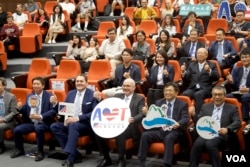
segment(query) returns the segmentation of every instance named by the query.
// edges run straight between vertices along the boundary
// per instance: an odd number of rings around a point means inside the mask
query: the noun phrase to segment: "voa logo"
[[[247,162],[245,156],[243,155],[226,155],[227,162],[241,162],[239,163],[245,162],[246,163]]]

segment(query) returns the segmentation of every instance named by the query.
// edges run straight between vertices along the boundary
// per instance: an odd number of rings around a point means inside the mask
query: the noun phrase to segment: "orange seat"
[[[133,148],[134,147],[134,143],[132,138],[130,138],[126,140],[125,146],[126,150],[129,150]],[[108,145],[110,149],[117,149],[116,146],[116,140],[114,139],[109,139],[108,141]]]
[[[47,90],[49,93],[53,94],[53,91],[56,96],[59,102],[64,102],[66,98],[66,92],[63,90]]]
[[[156,48],[155,41],[154,40],[150,38],[146,38],[146,42],[150,45],[150,53],[151,55],[156,53]]]
[[[205,33],[210,34],[215,34],[216,30],[216,29],[221,28],[222,28],[226,31],[224,32],[228,32],[228,23],[226,19],[223,19],[214,18],[210,19],[210,20],[207,27],[207,32]]]
[[[172,38],[171,36],[170,41],[174,43],[174,55],[176,55],[176,47],[178,44],[179,42],[180,44],[180,39],[176,38]]]
[[[126,15],[131,19],[129,20],[133,20],[134,11],[135,7],[126,7],[124,13]]]
[[[126,48],[132,49],[131,43],[130,43],[129,39],[123,39],[123,41],[125,45]]]
[[[158,32],[158,27],[155,20],[142,20],[138,28],[138,30],[143,30],[145,33],[147,38],[148,36],[149,38],[150,34],[157,34]]]
[[[98,30],[96,35],[94,35],[92,36],[98,39],[98,40],[101,39],[106,39],[107,31],[108,29],[112,28],[116,28],[115,23],[112,21],[107,21],[103,22],[100,22]]]
[[[53,9],[56,4],[57,6],[57,1],[46,1],[44,5],[44,9],[47,13],[49,17],[54,11],[53,10]]]
[[[110,1],[108,0],[96,0],[95,2],[98,14],[103,13],[104,13],[104,9],[105,5]]]
[[[90,136],[82,136],[78,137],[77,147],[78,146],[82,146],[81,147],[91,143],[91,139]]]
[[[3,71],[7,70],[7,53],[5,51],[4,45],[2,41],[0,41],[0,71],[3,70]]]
[[[132,63],[137,64],[135,65],[139,66],[141,74],[141,81],[138,83],[136,83],[136,91],[139,93],[143,94],[145,93],[142,87],[144,84],[142,84],[146,81],[145,68],[143,62],[140,60],[132,60]]]
[[[176,28],[176,33],[181,33],[181,29],[179,20],[177,19],[173,19],[174,24]]]
[[[36,137],[36,133],[34,132],[33,132],[23,135],[24,141],[28,142],[29,143],[36,143],[37,141]],[[53,136],[51,132],[45,132],[44,135],[44,141],[47,142],[53,139]]]
[[[221,85],[224,80],[222,76],[222,74],[219,62],[216,60],[208,60],[211,62],[215,64],[217,71],[219,75],[219,79],[216,83],[216,85]]]
[[[39,77],[37,76],[44,77],[49,77],[47,76],[51,75],[51,67],[49,59],[45,58],[35,58],[33,59],[32,60],[31,65],[30,65],[28,73],[27,73],[12,77],[11,79],[13,80],[17,88],[27,88],[32,89],[32,79],[35,77]],[[45,89],[47,89],[48,85],[45,85]]]
[[[112,71],[110,63],[108,60],[93,60],[91,64],[88,73],[88,83],[89,85],[93,85],[101,91],[101,87],[99,86],[98,81],[111,78],[110,77],[110,72]]]
[[[173,66],[175,74],[174,77],[174,82],[178,82],[182,81],[181,70],[180,66],[178,61],[174,60],[170,60],[169,59],[168,64]]]
[[[6,129],[8,130],[5,130],[4,134],[4,138],[5,140],[9,140],[13,139],[14,135],[12,130],[10,129]]]
[[[67,80],[72,79],[70,78],[75,78],[77,75],[81,73],[81,68],[79,62],[76,60],[61,60],[58,71],[57,70],[56,78],[51,78],[49,81],[49,85],[50,89],[57,90],[65,90],[65,92],[68,92],[70,89],[69,84],[68,86]]]
[[[23,25],[25,26],[24,27],[22,31],[22,36],[19,37],[20,48],[20,52],[23,53],[27,54],[36,53],[37,51],[42,49],[42,36],[40,32],[40,26],[36,23],[27,23]]]

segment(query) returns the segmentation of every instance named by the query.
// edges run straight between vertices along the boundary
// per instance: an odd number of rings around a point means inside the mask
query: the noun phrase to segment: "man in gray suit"
[[[142,117],[143,119],[143,114],[142,110],[145,104],[145,98],[141,96],[135,93],[134,94],[135,86],[135,82],[133,79],[129,78],[125,79],[122,86],[123,90],[123,94],[117,94],[114,96],[124,100],[129,105],[131,112],[131,116],[128,121],[130,123],[128,127],[123,133],[116,137],[116,142],[118,153],[119,162],[118,167],[125,167],[126,163],[124,158],[125,154],[125,147],[126,139],[131,138],[133,138],[134,144],[136,147],[139,143],[139,137],[140,132],[139,131],[138,124],[141,123]],[[109,149],[107,144],[106,139],[97,136],[97,142],[104,156],[104,159],[96,166],[99,167],[103,167],[111,165],[112,163],[111,159],[109,155]]]
[[[211,163],[213,167],[220,167],[221,163],[219,155],[219,148],[227,147],[227,144],[232,136],[233,132],[239,128],[240,128],[241,124],[237,108],[236,106],[231,104],[225,103],[226,90],[223,87],[217,86],[212,89],[212,94],[213,102],[206,104],[203,105],[201,109],[200,113],[197,117],[193,109],[191,112],[194,117],[194,121],[197,122],[198,119],[204,116],[210,116],[219,122],[220,128],[218,132],[219,136],[209,140],[201,137],[198,137],[195,141],[192,148],[190,156],[190,167],[198,167],[201,154],[203,150],[207,151],[211,160]]]
[[[5,91],[7,84],[6,80],[4,78],[0,77],[0,154],[4,153],[6,148],[5,149],[4,140],[4,133],[6,129],[10,129],[14,127],[15,121],[13,121],[14,116],[17,114],[16,105],[16,97],[12,94]]]

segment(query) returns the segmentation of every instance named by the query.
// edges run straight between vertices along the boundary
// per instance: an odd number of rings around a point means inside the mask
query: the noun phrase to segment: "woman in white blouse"
[[[167,30],[169,33],[170,37],[172,37],[176,35],[176,27],[174,23],[173,18],[171,15],[167,14],[163,20],[162,21],[161,25],[158,30],[158,34],[159,34],[161,30]]]
[[[56,43],[56,39],[59,33],[63,32],[64,30],[65,21],[65,17],[63,13],[62,7],[59,5],[55,5],[53,9],[54,13],[51,15],[50,19],[49,36],[48,44],[55,43]]]
[[[127,39],[129,35],[133,34],[133,30],[134,31],[132,26],[131,26],[129,17],[125,15],[124,15],[121,20],[121,25],[118,27],[117,32],[118,37],[122,39]]]

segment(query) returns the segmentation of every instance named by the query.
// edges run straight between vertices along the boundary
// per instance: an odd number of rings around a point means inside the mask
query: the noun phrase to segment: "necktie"
[[[201,73],[203,66],[202,64],[199,64],[199,70]]]
[[[192,57],[193,56],[195,43],[193,42],[191,42],[191,47],[189,51],[189,56]]]
[[[219,114],[220,108],[215,108],[213,113],[212,118],[219,122],[220,122],[220,115]]]
[[[40,114],[40,109],[41,103],[40,96],[37,96],[38,102],[38,104],[36,108],[36,114]]]
[[[223,51],[223,47],[222,43],[218,43],[218,47],[217,60],[220,64],[222,63]]]
[[[1,106],[0,109],[0,118],[2,118],[4,116],[5,112],[4,106]],[[0,96],[0,102],[3,103],[3,96]]]
[[[3,96],[0,96],[0,102],[3,102]]]
[[[167,115],[166,116],[168,117],[166,118],[171,118],[171,103],[168,103],[167,106],[168,106],[167,113],[166,112]]]
[[[243,76],[241,82],[240,87],[242,87],[246,86],[246,83],[248,74],[248,70],[249,69],[245,68]]]
[[[77,95],[75,103],[76,108],[75,109],[75,116],[78,116],[81,112],[81,93],[77,93]]]
[[[247,79],[248,73],[248,68],[246,68],[244,74],[244,78]]]

